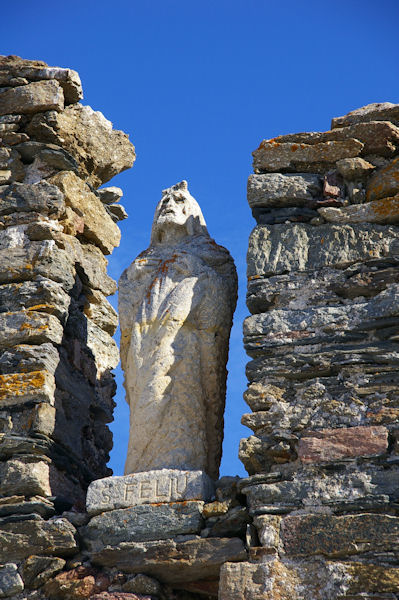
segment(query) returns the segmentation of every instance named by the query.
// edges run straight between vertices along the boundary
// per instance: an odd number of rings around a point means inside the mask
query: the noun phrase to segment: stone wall
[[[247,304],[252,315],[244,322],[244,343],[251,360],[246,367],[249,384],[244,396],[251,410],[241,421],[255,432],[240,444],[240,456],[251,477],[240,482],[261,543],[250,551],[251,562],[223,566],[220,599],[314,600],[376,598],[385,600],[399,598],[399,564],[397,555],[399,480],[398,425],[399,405],[397,364],[399,311],[399,104],[373,104],[332,120],[331,131],[293,134],[263,141],[254,153],[254,173],[248,179],[248,200],[257,224],[249,239]]]
[[[112,337],[117,325],[117,314],[105,298],[116,291],[116,284],[107,274],[107,255],[119,244],[120,232],[116,222],[125,216],[124,208],[115,203],[122,194],[118,188],[96,189],[119,172],[132,166],[135,156],[133,147],[124,133],[115,131],[103,115],[80,103],[82,92],[79,76],[73,70],[49,67],[44,62],[23,60],[13,56],[0,58],[0,563],[8,563],[0,568],[0,597],[20,590],[39,573],[49,569],[49,576],[65,564],[65,558],[78,550],[75,526],[65,518],[66,511],[84,510],[86,488],[91,481],[111,473],[106,465],[113,440],[106,424],[112,420],[115,385],[111,371],[119,361],[118,349]]]

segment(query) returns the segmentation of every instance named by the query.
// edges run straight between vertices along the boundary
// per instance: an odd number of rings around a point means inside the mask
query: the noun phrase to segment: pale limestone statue
[[[210,238],[200,207],[188,191],[187,182],[183,181],[165,190],[155,212],[149,248],[140,254],[121,276],[119,284],[119,308],[121,328],[121,356],[127,400],[130,406],[130,434],[125,474],[163,468],[204,471],[213,478],[217,478],[221,456],[229,336],[236,302],[237,282],[235,267],[229,252]]]

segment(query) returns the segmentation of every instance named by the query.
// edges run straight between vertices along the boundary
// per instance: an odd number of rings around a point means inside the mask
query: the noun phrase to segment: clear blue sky
[[[21,0],[15,3],[6,3],[1,7],[0,53],[45,60],[49,65],[73,68],[81,74],[85,96],[83,102],[102,112],[116,127],[128,133],[136,147],[137,160],[133,169],[115,178],[109,185],[120,185],[124,190],[126,207],[130,218],[122,223],[122,244],[110,260],[110,274],[117,279],[122,271],[148,243],[154,208],[162,189],[184,179],[188,180],[191,192],[201,204],[210,232],[217,242],[228,247],[235,260],[240,279],[239,302],[231,341],[224,450],[221,474],[246,474],[237,457],[239,439],[251,433],[239,424],[241,415],[249,410],[241,398],[246,386],[244,367],[247,360],[242,349],[241,328],[247,312],[245,305],[245,259],[248,237],[254,223],[246,202],[246,179],[251,170],[251,153],[262,139],[290,132],[328,129],[331,118],[368,103],[378,101],[399,102],[398,0],[200,0],[69,0],[65,2]],[[128,435],[128,408],[124,400],[121,372],[117,370],[118,390],[114,425],[114,447],[110,465],[116,474],[122,474]]]

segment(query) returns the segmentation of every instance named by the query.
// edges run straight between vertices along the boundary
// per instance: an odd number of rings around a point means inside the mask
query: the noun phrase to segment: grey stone
[[[345,469],[334,472],[329,471],[327,478],[325,470],[303,469],[293,474],[289,480],[279,480],[278,473],[270,474],[270,482],[262,482],[262,475],[255,476],[246,480],[241,480],[242,491],[247,497],[250,514],[282,513],[289,512],[297,508],[307,508],[319,506],[329,507],[333,511],[338,513],[352,510],[386,506],[390,502],[396,502],[399,496],[398,492],[399,472],[394,468],[387,469],[380,467],[364,466],[361,472],[355,465],[348,465]],[[267,475],[263,477],[267,481]]]
[[[6,518],[0,519],[0,559],[2,562],[9,561],[17,561],[22,560],[33,554],[68,556],[73,555],[77,550],[77,546],[75,538],[76,529],[65,519],[58,518],[45,521],[36,514],[35,518],[19,519]]]
[[[123,191],[118,187],[112,186],[110,187],[102,188],[97,190],[97,193],[102,203],[107,205],[117,203],[121,199],[123,195]]]
[[[34,311],[48,313],[57,317],[60,321],[64,323],[68,315],[68,310],[70,302],[70,296],[63,290],[61,285],[49,279],[42,278],[40,281],[29,281],[0,285],[0,312],[8,312],[22,310]]]
[[[114,476],[92,482],[88,488],[86,504],[87,510],[90,515],[94,515],[106,511],[129,507],[137,505],[153,503],[161,503],[196,500],[209,500],[213,494],[214,488],[212,480],[202,471],[185,471],[169,469],[151,471],[131,474],[124,476]]]
[[[49,314],[41,313],[20,311],[16,312],[0,313],[0,348],[7,348],[8,346],[27,343],[34,344],[40,344],[48,342],[60,344],[63,336],[63,329],[61,324],[56,317]]]
[[[26,501],[24,496],[12,496],[10,497],[0,498],[0,517],[8,516],[14,514],[29,514],[34,513],[38,514],[44,518],[47,519],[55,514],[55,511],[53,503],[44,497],[37,496],[33,496]]]
[[[110,179],[115,175],[132,166],[135,156],[134,148],[125,133],[111,129],[112,125],[100,112],[94,111],[88,106],[76,104],[68,106],[60,113],[52,111],[35,115],[27,128],[27,133],[36,140],[61,146],[76,159],[79,165],[80,174],[96,188]]]
[[[162,582],[173,583],[192,581],[203,579],[211,580],[217,578],[222,564],[228,561],[241,561],[246,559],[246,552],[242,540],[235,538],[195,538],[186,541],[164,540],[146,542],[128,543],[121,542],[116,548],[107,547],[100,552],[93,555],[91,559],[94,564],[107,567],[115,567],[127,573],[144,573],[157,578]]]
[[[48,81],[42,81],[30,83],[30,84],[9,89],[0,95],[0,114],[11,114],[15,113],[30,114],[43,111],[54,110],[61,111],[64,107],[64,96],[62,88],[55,79]]]
[[[24,585],[22,580],[18,572],[17,564],[12,563],[8,563],[0,566],[0,596],[1,598],[13,596],[20,592],[24,589]]]
[[[128,218],[128,215],[125,209],[122,205],[118,204],[109,204],[105,206],[108,213],[109,213],[112,219],[116,222]]]
[[[399,234],[396,227],[377,225],[323,225],[316,228],[310,225],[257,225],[250,236],[248,254],[248,278],[294,271],[316,270],[327,267],[344,268],[352,264],[387,257],[397,257],[399,253]]]
[[[358,156],[361,152],[364,146],[361,142],[356,139],[349,138],[343,141],[330,141],[313,144],[282,143],[266,140],[262,141],[258,149],[253,152],[253,165],[255,173],[273,172],[274,171],[323,173],[331,169],[335,162],[344,158],[350,158]]]
[[[142,574],[138,574],[132,578],[122,585],[123,591],[127,592],[131,592],[141,594],[148,594],[157,596],[161,594],[162,590],[162,587],[158,581],[146,575]]]
[[[337,341],[341,338],[348,338],[353,330],[359,331],[371,329],[369,322],[375,322],[375,328],[379,328],[378,319],[390,318],[399,316],[397,305],[399,297],[399,284],[393,284],[388,288],[367,302],[361,302],[344,306],[319,307],[299,310],[271,310],[265,313],[248,317],[244,322],[244,343],[247,350],[251,353],[261,348],[268,348],[288,344],[306,344]]]
[[[315,198],[320,198],[322,194],[322,180],[319,175],[307,174],[288,174],[272,173],[266,174],[250,175],[248,179],[247,194],[249,206],[252,208],[257,207],[267,207],[271,208],[293,206],[310,206],[314,203]]]
[[[372,103],[352,111],[341,117],[332,118],[331,127],[333,129],[339,127],[346,127],[358,123],[366,123],[372,121],[389,121],[395,124],[399,125],[399,105],[388,102],[382,103]]]
[[[112,336],[116,331],[118,324],[118,314],[102,293],[97,290],[91,290],[86,292],[86,302],[83,311],[86,316],[96,325]]]
[[[32,555],[25,559],[20,568],[20,569],[26,588],[31,589],[36,589],[40,587],[65,567],[66,561],[63,559],[56,557],[42,556]]]
[[[137,506],[125,509],[109,511],[93,517],[85,528],[80,531],[85,545],[91,554],[101,552],[104,548],[109,546],[118,547],[121,542],[125,543],[168,539],[179,535],[198,534],[202,524],[201,510],[204,503],[193,501],[188,502]]]
[[[0,193],[1,202],[0,209],[0,216],[7,215],[16,212],[25,212],[34,211],[51,215],[56,218],[61,216],[65,210],[65,205],[62,194],[55,185],[51,185],[46,182],[41,182],[35,185],[18,183],[13,184]]]
[[[27,345],[17,345],[12,348],[6,349],[0,353],[0,374],[20,372],[21,371],[27,373],[33,371],[45,370],[53,375],[59,363],[59,355],[57,350],[53,344],[48,343],[33,346]]]

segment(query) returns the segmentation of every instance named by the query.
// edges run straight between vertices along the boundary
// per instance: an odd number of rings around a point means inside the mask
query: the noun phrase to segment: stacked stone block
[[[119,361],[118,349],[112,337],[117,325],[117,315],[105,297],[116,291],[116,284],[107,274],[107,256],[119,244],[120,233],[115,221],[125,216],[123,209],[114,203],[122,196],[118,188],[96,189],[114,175],[134,164],[134,148],[124,133],[112,129],[112,124],[99,113],[81,104],[82,90],[78,74],[70,69],[52,68],[41,62],[11,57],[0,58],[0,563],[7,563],[0,572],[0,589],[6,579],[22,581],[23,572],[32,574],[38,566],[26,565],[27,556],[40,554],[44,569],[61,570],[67,556],[77,551],[76,531],[70,520],[55,517],[65,511],[84,509],[85,490],[91,481],[110,473],[106,465],[113,440],[106,424],[111,421],[115,388],[112,371]],[[19,565],[19,574],[15,575],[15,563]]]
[[[397,506],[399,495],[398,445],[399,381],[397,372],[399,308],[399,104],[371,104],[332,121],[331,131],[293,134],[263,141],[254,153],[254,173],[248,180],[248,200],[257,224],[250,237],[248,255],[248,307],[252,315],[244,322],[244,343],[251,360],[246,368],[249,382],[245,397],[251,411],[241,421],[255,433],[241,442],[240,456],[251,477],[241,482],[259,538],[259,546],[252,549],[251,562],[223,566],[221,599],[249,598],[326,600],[338,598],[387,600],[399,597],[398,526]]]

